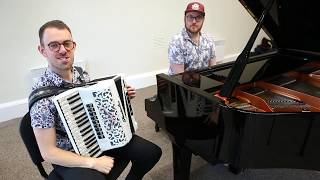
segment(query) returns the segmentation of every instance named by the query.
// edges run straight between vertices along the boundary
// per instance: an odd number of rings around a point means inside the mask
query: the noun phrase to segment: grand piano
[[[156,127],[168,135],[172,142],[173,154],[174,179],[189,180],[191,158],[192,154],[198,155],[210,163],[228,163],[234,172],[248,168],[286,168],[320,170],[320,66],[320,26],[318,4],[316,0],[239,0],[257,22],[256,26],[246,46],[235,62],[220,64],[213,67],[183,73],[171,76],[164,74],[157,74],[157,95],[145,100],[145,108],[148,117],[155,121]],[[262,27],[271,39],[273,44],[272,50],[262,54],[254,54],[250,52],[254,42]]]

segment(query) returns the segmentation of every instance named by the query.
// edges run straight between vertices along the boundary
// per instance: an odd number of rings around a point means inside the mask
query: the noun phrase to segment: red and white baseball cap
[[[186,10],[185,9],[185,14],[189,12],[195,11],[198,12],[203,13],[201,14],[205,15],[204,6],[204,5],[198,2],[192,2],[188,4]]]

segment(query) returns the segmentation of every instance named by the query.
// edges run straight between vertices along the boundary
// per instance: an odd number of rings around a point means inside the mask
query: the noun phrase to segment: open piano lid
[[[319,22],[316,18],[319,16],[311,16],[311,14],[317,13],[316,8],[316,0],[308,0],[302,3],[301,1],[297,0],[240,0],[240,1],[257,21],[257,25],[254,30],[244,49],[237,58],[226,80],[226,82],[222,87],[219,96],[229,98],[238,82],[250,55],[250,51],[262,26],[272,39],[274,47],[281,53],[291,55],[298,54],[304,58],[307,59],[312,56],[320,57],[320,46],[315,43],[320,42],[320,35],[318,34]]]
[[[265,31],[274,42],[276,46],[280,50],[291,50],[301,52],[307,51],[314,55],[320,55],[320,20],[319,22],[320,13],[318,4],[318,0],[276,0],[265,19],[263,23],[263,28]],[[266,7],[269,0],[239,0],[242,4],[257,21]]]

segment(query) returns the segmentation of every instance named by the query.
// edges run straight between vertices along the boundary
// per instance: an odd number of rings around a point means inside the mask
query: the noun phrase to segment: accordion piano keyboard
[[[77,148],[75,151],[84,156],[96,157],[100,155],[102,152],[96,139],[94,132],[90,123],[82,102],[79,93],[75,93],[77,94],[73,94],[66,98],[60,99],[59,102],[62,111],[64,115],[65,121],[73,138],[72,140]],[[94,114],[96,112],[91,112]]]

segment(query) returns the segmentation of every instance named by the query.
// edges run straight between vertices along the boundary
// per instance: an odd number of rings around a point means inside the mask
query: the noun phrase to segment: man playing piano
[[[215,46],[212,40],[206,36],[201,32],[205,17],[204,5],[198,2],[192,2],[187,5],[185,12],[184,20],[185,26],[179,34],[173,37],[173,38],[169,45],[168,53],[168,57],[170,65],[168,74],[171,75],[183,72],[186,70],[199,69],[215,65],[216,64],[215,55]]]
[[[145,174],[157,163],[161,155],[161,149],[156,145],[134,134],[129,143],[125,146],[107,151],[97,158],[88,157],[84,157],[74,153],[69,138],[60,132],[65,132],[62,122],[52,101],[52,97],[48,97],[40,100],[34,103],[30,110],[31,122],[34,132],[41,154],[45,161],[53,164],[57,173],[65,179],[105,179],[105,176],[111,172],[114,164],[118,157],[131,160],[132,166],[130,172],[125,179],[134,180],[142,179]],[[76,44],[73,40],[70,28],[64,22],[57,20],[46,22],[39,30],[40,45],[38,47],[39,52],[48,60],[48,67],[39,80],[33,87],[33,90],[46,86],[61,86],[65,83],[69,83],[78,84],[84,81],[89,81],[89,75],[85,72],[82,74],[73,66]],[[130,98],[135,96],[135,90],[131,87],[127,87]]]

